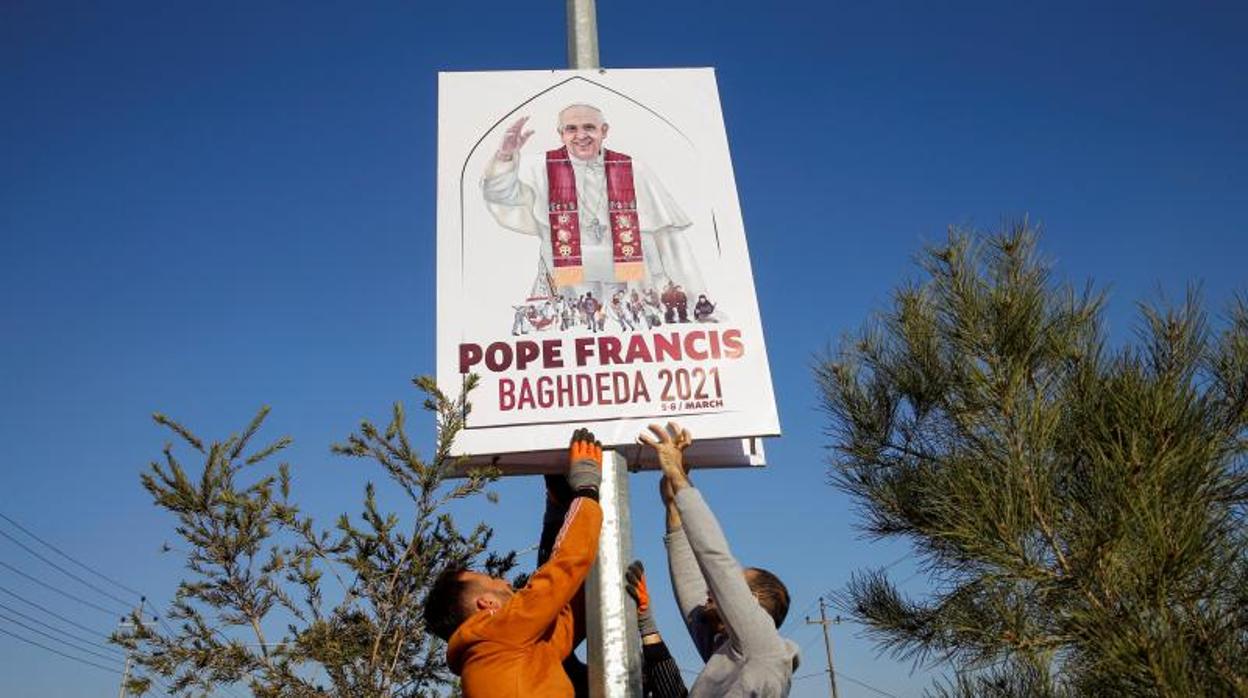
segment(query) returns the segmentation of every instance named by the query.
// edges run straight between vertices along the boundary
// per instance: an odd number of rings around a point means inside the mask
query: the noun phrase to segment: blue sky
[[[296,491],[305,508],[328,524],[339,511],[357,511],[361,486],[382,473],[327,452],[364,417],[383,419],[391,401],[418,402],[409,377],[433,371],[436,71],[558,68],[566,65],[563,2],[127,3],[7,2],[0,6],[0,399],[0,511],[95,568],[165,604],[180,574],[178,557],[159,553],[173,520],[152,507],[137,478],[167,438],[148,415],[165,411],[210,438],[226,437],[265,403],[274,407],[266,434],[291,434]],[[992,228],[1004,218],[1028,215],[1045,229],[1042,247],[1062,278],[1110,289],[1108,321],[1115,338],[1129,338],[1137,300],[1179,296],[1196,281],[1215,312],[1246,285],[1248,192],[1248,9],[1241,3],[877,3],[603,2],[599,6],[602,63],[607,67],[716,67],[785,436],[768,444],[768,469],[701,473],[695,479],[718,512],[741,560],[775,569],[790,585],[795,605],[785,631],[805,648],[793,696],[827,695],[818,628],[801,623],[822,592],[839,588],[856,568],[887,564],[917,594],[926,587],[902,545],[867,542],[856,531],[852,503],[827,484],[823,428],[809,369],[813,356],[886,302],[891,288],[915,275],[912,257],[953,223]],[[8,695],[80,696],[115,690],[117,677],[0,635],[0,668]],[[838,671],[891,694],[916,695],[931,675],[879,655],[853,624],[832,628]],[[539,485],[528,478],[500,484],[498,505],[474,504],[460,515],[496,523],[500,548],[527,548],[537,536]],[[654,474],[633,478],[635,551],[655,570],[664,569]],[[109,631],[115,621],[0,568],[0,585],[97,630]],[[106,606],[110,603],[0,538],[0,561]],[[657,614],[683,667],[699,666],[661,583]],[[881,695],[844,680],[844,697]]]

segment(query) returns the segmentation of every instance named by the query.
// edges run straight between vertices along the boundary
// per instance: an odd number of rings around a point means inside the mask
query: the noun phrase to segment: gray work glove
[[[602,446],[587,428],[574,431],[569,449],[569,465],[565,477],[571,489],[579,496],[589,496],[597,498],[601,480]]]
[[[644,566],[640,560],[634,560],[627,569],[625,575],[626,590],[637,606],[638,625],[639,633],[642,637],[653,634],[657,634],[658,630],[651,613],[649,596],[644,574]]]

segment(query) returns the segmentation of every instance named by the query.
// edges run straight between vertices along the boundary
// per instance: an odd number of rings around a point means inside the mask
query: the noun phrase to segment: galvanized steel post
[[[617,451],[606,451],[603,455],[603,474],[600,496],[603,512],[603,522],[597,559],[586,582],[587,632],[591,695],[595,698],[631,698],[641,695],[641,650],[635,608],[625,589],[623,581],[624,572],[631,561],[631,523],[629,507],[628,473],[626,459]]]
[[[633,698],[641,695],[641,653],[635,609],[624,588],[623,575],[631,560],[631,529],[627,461],[618,451],[606,451],[604,455],[600,500],[603,510],[603,522],[597,559],[586,582],[587,632],[591,695],[595,698]],[[591,0],[567,0],[568,53],[569,67],[576,69],[596,69],[600,67],[595,2]]]
[[[576,69],[596,69],[600,67],[599,60],[598,39],[595,0],[566,0],[567,14],[568,57],[569,67]]]

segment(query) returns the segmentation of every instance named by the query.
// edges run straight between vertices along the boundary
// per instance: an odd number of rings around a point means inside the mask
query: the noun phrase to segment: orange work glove
[[[569,449],[569,465],[565,477],[571,489],[579,495],[588,494],[596,498],[601,481],[602,445],[587,428],[574,431]]]
[[[644,566],[640,560],[634,560],[626,571],[625,576],[626,590],[637,605],[638,623],[639,632],[642,637],[658,633],[657,627],[652,617],[649,596],[644,574]]]

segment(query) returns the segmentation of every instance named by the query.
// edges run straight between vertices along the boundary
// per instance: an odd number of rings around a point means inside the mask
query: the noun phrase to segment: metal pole
[[[623,575],[631,559],[631,523],[629,511],[628,474],[626,459],[618,451],[605,451],[603,455],[603,473],[600,499],[604,515],[597,558],[586,583],[588,659],[590,675],[590,695],[594,698],[630,698],[641,695],[641,651],[635,609],[624,588]]]
[[[820,616],[820,620],[816,621],[812,621],[807,617],[806,624],[818,624],[822,626],[823,636],[826,653],[831,694],[832,698],[838,698],[838,693],[835,675],[830,637],[828,631],[828,625],[841,622],[840,616],[833,619],[829,619],[826,614],[826,607],[824,598],[820,596],[819,600]]]
[[[624,588],[623,575],[632,555],[627,462],[616,450],[603,453],[603,473],[600,501],[603,511],[603,522],[597,559],[586,583],[588,657],[590,673],[590,693],[593,698],[631,698],[641,695],[641,653],[635,609]],[[600,67],[595,1],[591,0],[566,0],[569,67],[576,69],[595,69]]]
[[[569,67],[576,69],[595,69],[600,67],[599,58],[595,0],[566,0],[568,36],[568,57]]]

